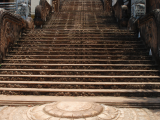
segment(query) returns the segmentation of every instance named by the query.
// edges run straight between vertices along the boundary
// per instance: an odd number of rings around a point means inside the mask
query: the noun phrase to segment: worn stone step
[[[29,39],[23,39],[16,41],[20,43],[26,42],[30,43],[28,42],[35,43],[33,42],[37,43],[40,42],[44,43],[42,42],[46,43],[44,42],[48,43],[46,42],[51,43],[55,43],[53,44],[60,43],[64,43],[62,44],[70,43],[71,44],[76,43],[80,43],[84,44],[89,43],[104,44],[107,44],[105,43],[110,44],[142,44],[142,41],[134,41],[136,40],[132,41],[119,41],[121,40],[118,41],[114,40],[116,41],[110,40],[88,40],[90,41],[82,40],[42,40],[44,39],[40,40],[36,39],[34,41],[31,39],[27,40]]]
[[[148,79],[152,78],[155,79],[153,78],[158,79],[160,79],[160,76],[101,76],[87,75],[10,75],[0,74],[0,77],[22,77],[26,78],[30,77],[28,78],[33,77],[42,78],[40,77],[49,78],[100,78],[98,79],[103,78],[150,78]]]
[[[116,69],[121,70],[119,69],[128,70],[155,70],[159,67],[157,65],[151,64],[36,64],[20,63],[2,63],[1,65],[1,69],[2,68],[6,69],[4,68],[17,69],[15,68],[20,69],[45,69],[43,70],[48,69],[105,69],[109,70]]]
[[[0,74],[4,74],[13,75],[17,74],[26,75],[123,75],[135,75],[146,76],[144,75],[156,76],[160,75],[160,72],[159,71],[151,70],[123,70],[124,71],[120,70],[108,70],[102,69],[104,70],[94,69],[96,70],[88,69],[89,70],[83,69],[84,70],[80,69],[1,69],[0,72]]]
[[[38,88],[40,89],[32,88],[0,88],[0,91],[4,91],[8,92],[9,91],[13,91],[13,93],[16,92],[29,92],[29,94],[34,94],[43,93],[41,94],[46,93],[44,94],[53,93],[57,93],[55,94],[60,93],[57,95],[61,96],[65,96],[63,95],[67,96],[67,94],[70,95],[70,93],[73,93],[74,96],[80,95],[76,93],[83,93],[82,95],[86,93],[92,93],[88,95],[90,96],[98,94],[100,94],[96,96],[101,96],[101,94],[112,94],[114,95],[116,93],[122,94],[122,97],[125,93],[126,96],[133,96],[131,95],[139,96],[139,95],[143,96],[147,95],[146,96],[153,94],[152,95],[156,94],[155,95],[159,94],[160,90],[158,89],[145,89],[147,90],[141,89],[42,89]],[[35,92],[37,93],[34,93]]]
[[[130,54],[135,55],[147,55],[150,53],[146,51],[139,51],[141,52],[137,51],[130,51],[132,52],[128,51],[112,51],[114,52],[110,51],[106,52],[107,51],[87,51],[81,52],[83,51],[79,52],[81,51],[39,51],[35,50],[37,51],[9,51],[9,54],[12,55],[46,55],[44,54],[49,55],[114,55],[112,54],[117,55],[132,55]]]
[[[83,59],[81,58],[86,59],[98,59],[96,58],[100,59],[113,60],[118,60],[116,59],[121,60],[152,60],[152,57],[150,56],[128,56],[130,55],[126,56],[117,56],[113,55],[115,56],[103,55],[7,55],[6,58],[9,59],[63,59],[61,58],[66,59]]]
[[[149,60],[115,60],[99,59],[3,59],[3,62],[8,63],[47,63],[54,64],[52,63],[62,64],[66,64],[64,63],[68,64],[73,63],[77,64],[75,63],[80,64],[153,64],[156,62]]]
[[[140,89],[159,89],[160,83],[160,82],[128,82],[130,83],[122,82],[97,82],[99,83],[93,82],[70,82],[72,81],[64,82],[51,82],[47,81],[43,82],[33,81],[0,81],[0,87],[3,88],[32,88],[51,89],[51,88],[58,89],[90,89],[121,89]]]

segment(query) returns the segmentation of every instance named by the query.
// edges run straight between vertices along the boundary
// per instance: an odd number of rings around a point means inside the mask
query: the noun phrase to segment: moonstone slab
[[[46,113],[51,115],[55,117],[66,118],[82,118],[91,117],[95,116],[99,114],[103,111],[103,107],[99,104],[94,103],[82,102],[60,102],[50,105],[45,106],[44,110]],[[64,113],[62,114],[59,113]]]
[[[107,106],[104,107],[104,106],[97,103],[83,102],[54,102],[56,103],[48,104],[43,106],[35,107],[30,109],[27,114],[29,119],[32,120],[47,120],[45,119],[53,120],[51,119],[55,120],[64,119],[71,120],[75,119],[79,120],[88,120],[86,119],[93,120],[103,119],[105,118],[107,120],[112,120],[117,119],[120,115],[120,111],[117,109],[113,107]]]

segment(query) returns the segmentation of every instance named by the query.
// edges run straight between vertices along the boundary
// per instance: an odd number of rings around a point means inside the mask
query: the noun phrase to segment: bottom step
[[[160,97],[156,98],[152,98],[138,97],[68,97],[64,96],[66,97],[46,96],[12,96],[0,95],[0,105],[6,105],[21,106],[38,105],[43,104],[50,103],[58,101],[64,101],[62,100],[69,101],[77,101],[94,102],[101,103],[107,105],[121,107],[126,107],[139,108],[143,107],[144,108],[149,108],[160,109]]]

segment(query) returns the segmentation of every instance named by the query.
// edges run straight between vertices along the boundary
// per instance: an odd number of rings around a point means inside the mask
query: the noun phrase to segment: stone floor
[[[111,106],[107,106],[107,105],[90,102],[84,102],[68,101],[66,102],[53,102],[53,103],[36,106],[33,107],[29,106],[14,107],[6,106],[0,107],[0,120],[160,120],[160,110],[156,109],[157,110],[151,110],[143,108],[138,108],[140,109],[134,108],[119,108]]]

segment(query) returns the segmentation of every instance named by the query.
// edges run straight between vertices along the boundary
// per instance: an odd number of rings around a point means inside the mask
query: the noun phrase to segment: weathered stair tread
[[[35,66],[33,65],[37,66],[41,66],[39,65],[44,66],[158,66],[155,64],[42,64],[44,63],[40,64],[36,64],[35,62],[35,64],[21,63],[3,63],[0,65],[18,65],[31,66]]]
[[[51,39],[53,40],[47,39],[35,39],[34,41],[30,39],[29,40],[27,39],[21,39],[21,37],[19,41],[16,42],[72,42],[75,40],[69,40],[65,39],[61,40]],[[113,43],[117,43],[121,42],[119,43],[123,42],[127,44],[128,42],[128,44],[131,43],[136,43],[134,44],[138,43],[136,44],[142,43],[142,41],[135,40],[131,41],[131,40],[126,41],[128,40],[123,41],[125,40],[102,40],[104,39],[100,40],[101,39],[97,40],[90,40],[90,42],[108,42]],[[77,41],[85,42],[87,41],[82,39],[80,40]],[[76,43],[76,40],[75,41]]]
[[[105,32],[103,31],[107,31],[111,32],[109,31],[120,32],[128,32],[135,33],[135,31],[126,29],[113,29],[109,30],[111,29],[105,30],[107,29],[101,29],[101,31]],[[33,30],[39,32],[39,31],[43,31],[46,32],[44,31],[50,32],[57,31],[59,30],[49,29],[44,29],[38,28]],[[68,30],[67,31],[72,31],[70,30],[74,31],[72,30],[77,31],[86,31],[82,29],[75,30],[77,29],[70,29]],[[94,31],[98,31],[100,30],[91,29],[87,29],[93,32]],[[25,32],[30,32],[31,30],[30,29],[26,29],[26,30],[23,31]],[[57,21],[65,20],[63,19],[58,19],[54,18],[54,20],[59,20]],[[72,21],[76,19],[66,19],[67,20],[71,20]],[[62,31],[66,31],[67,30],[60,30]],[[112,15],[111,17],[113,17]]]
[[[45,46],[112,46],[110,45],[115,46],[117,46],[114,44],[43,44],[39,43],[41,44],[15,44],[18,45],[30,45],[34,46],[32,45]],[[126,47],[131,46],[145,46],[142,44],[137,44],[139,45],[135,44],[117,44],[118,47],[119,46],[125,47],[124,46]]]
[[[144,107],[153,108],[159,108],[160,104],[160,99],[159,97],[155,98],[151,98],[147,97],[146,98],[142,97],[117,97],[109,96],[105,97],[105,96],[102,97],[96,96],[96,98],[95,100],[93,96],[89,97],[80,96],[76,97],[66,96],[35,96],[31,95],[25,96],[13,95],[7,96],[9,95],[0,95],[1,100],[0,101],[0,105],[16,105],[18,106],[23,105],[21,106],[28,105],[36,105],[49,103],[57,101],[61,101],[62,99],[68,101],[78,101],[83,102],[81,101],[90,102],[96,102],[102,104],[117,106],[124,107],[140,108]]]
[[[124,82],[51,82],[47,81],[43,82],[45,81],[40,82],[36,81],[0,81],[0,84],[45,84],[49,85],[47,84],[54,85],[58,85],[56,84],[60,85],[58,84],[63,85],[61,84],[66,85],[160,85],[160,82],[126,82],[128,83]]]
[[[29,92],[33,91],[40,92],[87,92],[102,93],[116,93],[114,92],[123,93],[159,93],[160,91],[159,89],[144,89],[146,90],[140,89],[46,89],[42,88],[44,89],[30,88],[0,88],[0,91],[4,90],[7,91],[20,91]]]
[[[100,39],[105,38],[103,39],[115,38],[116,40],[116,37],[113,36],[111,37],[110,35],[109,37],[77,37],[79,38],[93,39]],[[52,37],[43,37],[42,35],[41,39],[45,39],[43,38],[48,39],[52,38],[50,39],[57,38],[62,38],[66,39],[66,37],[56,37],[58,36]],[[131,37],[127,36],[129,37],[117,37],[117,38],[121,39],[125,39],[123,38],[128,39],[132,39],[130,38],[138,39],[135,37]],[[38,38],[39,40],[39,37],[35,37],[37,36],[29,37],[29,36],[26,38]],[[75,38],[73,39],[78,38],[76,37],[72,37],[72,39]],[[25,37],[20,37],[23,39],[25,39]],[[69,39],[71,39],[70,37]]]
[[[107,59],[3,59],[3,61],[17,61],[15,60],[22,61],[107,61]],[[137,62],[135,61],[140,62],[138,61],[145,62],[149,62],[152,60],[109,60],[110,62],[115,61],[125,62],[126,61],[127,62],[134,61]]]
[[[46,31],[81,31],[90,30],[95,31],[99,30],[99,29],[90,29],[92,28],[83,29],[79,28],[81,29],[73,29],[75,28],[67,29],[59,29],[55,28],[57,29],[51,28],[43,28],[45,32]],[[125,30],[121,29],[123,30],[117,29],[111,29],[107,28],[103,29],[104,28],[100,29],[100,30],[104,31],[108,30],[115,31],[126,31],[126,28]],[[42,29],[38,29],[36,30],[42,31]]]
[[[26,51],[22,51],[26,48],[32,48],[39,49],[37,48],[41,49],[39,48],[43,49],[41,48],[50,49],[48,48],[53,49],[60,49],[60,50],[64,49],[68,50],[66,49],[70,50],[74,49],[73,50],[75,49],[76,50],[114,50],[112,51],[117,50],[146,50],[146,48],[109,48],[105,49],[104,47],[104,49],[100,48],[77,48],[79,47],[75,48],[71,48],[61,47],[62,48],[56,47],[52,47],[54,48],[50,47],[49,48],[47,47],[26,47],[20,48],[22,47],[17,47],[14,49],[23,49],[20,51],[24,52],[28,52]],[[90,52],[97,52],[95,51],[87,51]],[[52,51],[45,51],[48,52],[54,52]],[[36,51],[34,52],[38,52],[40,51]],[[13,52],[15,51],[10,51]]]
[[[109,72],[107,71],[112,72],[160,72],[159,70],[122,70],[116,69],[118,70],[111,69],[107,70],[109,69],[2,69],[4,68],[0,69],[0,71],[80,71],[78,72],[83,71],[87,71],[102,72]]]
[[[112,31],[108,31],[108,32],[103,31],[103,34],[115,34],[116,33],[116,34],[135,34],[135,32],[128,32],[128,31],[126,31],[124,32],[124,31],[120,31],[119,33],[118,31],[114,31],[112,32]],[[46,35],[46,33],[47,33],[47,35],[54,35],[55,33],[49,31],[48,32],[46,32],[46,30],[43,30],[43,33]],[[90,33],[86,33],[84,35],[96,35],[96,34],[100,34],[101,33],[95,32],[95,33],[92,31],[92,33],[90,32]],[[59,33],[60,36],[62,34],[62,35],[69,35],[65,33],[65,31],[61,32],[60,31],[57,31]],[[32,35],[38,35],[34,33]],[[28,34],[30,31],[28,31]],[[37,32],[38,32],[38,29]],[[50,30],[53,31],[53,30]],[[24,36],[25,36],[25,33]],[[77,33],[78,34],[78,33]],[[93,33],[94,33],[94,34]]]
[[[41,57],[42,56],[57,56],[55,57],[64,56],[78,56],[76,57],[80,56],[84,57],[82,56],[86,56],[93,57],[91,56],[96,57],[103,57],[101,56],[106,57],[135,57],[133,58],[137,57],[141,57],[152,58],[151,56],[147,56],[143,55],[145,56],[140,55],[142,56],[130,55],[115,55],[117,56],[113,55],[8,55],[10,54],[6,55],[7,57],[18,56],[31,56],[32,57],[37,56]]]
[[[0,77],[35,77],[42,78],[40,77],[48,78],[52,77],[53,78],[155,78],[159,79],[160,77],[160,76],[101,76],[87,75],[10,75],[0,74]]]

